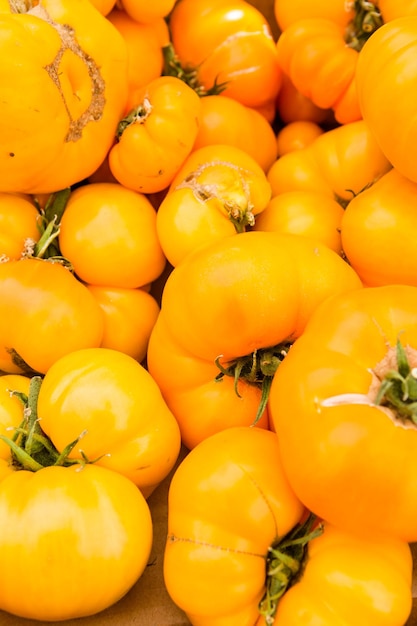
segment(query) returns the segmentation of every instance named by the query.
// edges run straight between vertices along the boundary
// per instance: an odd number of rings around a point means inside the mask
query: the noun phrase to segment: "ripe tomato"
[[[16,194],[0,193],[0,260],[18,260],[29,247],[38,240],[40,235],[38,227],[40,215],[37,209],[30,198]]]
[[[158,207],[156,222],[159,240],[165,255],[172,266],[176,266],[189,254],[201,246],[231,235],[244,232],[248,225],[252,225],[257,215],[266,207],[271,195],[271,188],[263,169],[248,152],[233,145],[221,144],[209,144],[193,151],[185,161],[172,182],[170,188]]]
[[[417,265],[417,252],[414,233],[417,227],[417,215],[414,209],[417,193],[417,183],[408,179],[393,168],[371,186],[355,196],[346,207],[341,222],[341,235],[343,250],[350,263],[367,286],[376,286],[390,284],[405,284],[417,286],[417,277],[415,269]]]
[[[300,120],[286,124],[278,131],[276,139],[277,147],[277,156],[280,157],[285,154],[294,150],[298,150],[306,147],[311,144],[314,140],[324,132],[323,128],[316,123],[308,120]]]
[[[97,347],[97,349],[76,350],[60,359],[50,367],[43,380],[38,397],[38,414],[43,430],[59,451],[85,433],[69,455],[71,459],[82,459],[84,455],[91,461],[127,476],[148,497],[174,466],[180,450],[180,436],[178,424],[162,398],[160,390],[148,371],[133,358],[116,350]]]
[[[294,494],[281,465],[278,438],[272,432],[247,427],[229,429],[208,438],[188,454],[176,470],[170,485],[168,500],[168,533],[164,556],[164,577],[167,590],[173,600],[187,615],[192,625],[199,626],[294,626],[320,624],[324,626],[351,626],[360,614],[365,624],[402,626],[410,614],[412,602],[412,558],[408,543],[384,537],[361,537],[325,523],[318,525],[308,517]]]
[[[309,509],[340,528],[369,536],[383,534],[411,542],[417,540],[417,486],[414,479],[417,461],[417,435],[415,409],[415,372],[417,341],[415,314],[417,307],[417,287],[403,285],[386,285],[379,287],[366,287],[332,297],[322,304],[310,318],[302,336],[295,342],[275,374],[270,391],[269,406],[273,429],[277,431],[285,471],[296,493]]]
[[[306,96],[301,93],[294,85],[289,77],[284,74],[281,86],[277,96],[276,105],[276,110],[280,120],[285,124],[296,121],[309,121],[319,124],[335,121],[331,109],[323,109],[317,106]]]
[[[201,98],[201,116],[199,128],[193,149],[196,150],[206,145],[219,144],[230,144],[248,153],[262,168],[266,172],[275,160],[277,156],[276,141],[275,134],[271,125],[262,114],[255,110],[242,104],[236,100],[222,95],[210,95]]]
[[[257,425],[268,426],[267,413],[260,408],[272,371],[288,348],[288,344],[301,334],[310,315],[321,300],[336,292],[359,288],[362,284],[353,269],[335,252],[309,238],[272,232],[252,231],[226,237],[196,250],[175,267],[165,283],[160,314],[151,334],[148,350],[148,368],[161,390],[180,426],[183,441],[187,447],[192,447],[203,438],[227,426],[250,425],[256,421],[259,411],[263,418]]]
[[[272,231],[310,237],[319,241],[339,254],[342,252],[341,226],[344,213],[344,209],[337,201],[325,194],[311,191],[289,191],[273,197],[264,210],[257,218],[253,230]]]
[[[417,127],[415,117],[415,108],[410,94],[414,88],[417,78],[417,69],[414,61],[417,50],[417,6],[416,13],[411,16],[400,17],[385,24],[368,40],[361,53],[357,71],[357,81],[359,97],[362,114],[385,156],[399,172],[411,180],[417,183],[417,169],[414,159],[410,157],[414,150],[417,134]],[[384,106],[380,106],[383,98]]]
[[[153,2],[149,2],[148,0],[116,0],[116,6],[117,8],[125,11],[132,19],[137,21],[140,23],[151,23],[158,19],[167,17],[171,11],[175,3],[175,0],[157,0]]]
[[[1,568],[0,609],[17,616],[46,623],[93,615],[114,604],[129,591],[145,570],[150,554],[153,533],[151,516],[146,500],[131,481],[117,473],[96,465],[86,465],[81,469],[78,465],[70,467],[46,467],[36,472],[20,470],[11,472],[0,481],[0,564]]]
[[[100,345],[103,333],[104,323],[102,311],[92,295],[84,285],[60,262],[53,262],[31,257],[22,260],[0,263],[0,370],[9,373],[22,373],[28,370],[44,373],[60,357],[79,348],[96,347]]]
[[[279,27],[283,31],[292,24],[300,19],[311,18],[324,18],[336,23],[343,25],[354,16],[353,6],[354,2],[346,2],[346,0],[333,0],[330,2],[312,2],[309,0],[274,0],[274,14]]]
[[[69,259],[77,277],[86,283],[100,286],[126,288],[137,288],[153,281],[161,274],[165,266],[166,260],[158,239],[156,227],[156,212],[150,201],[145,195],[128,188],[118,183],[92,183],[76,188],[70,195],[61,220],[58,240],[62,254]]]
[[[118,350],[141,362],[145,360],[150,333],[155,323],[159,313],[159,306],[155,298],[144,288],[134,289],[87,285],[88,289],[97,301],[104,314],[104,331],[100,347]]]
[[[0,12],[0,27],[2,34],[0,53],[3,60],[0,69],[0,192],[51,193],[77,183],[93,173],[105,157],[112,143],[120,118],[124,111],[127,94],[127,54],[125,44],[119,32],[91,3],[84,0],[44,0],[41,4],[36,0],[19,3],[19,9],[12,10],[13,3],[4,2]]]
[[[141,23],[131,17],[126,11],[115,8],[108,14],[107,18],[122,35],[127,46],[128,52],[128,94],[125,112],[130,112],[138,103],[136,92],[152,80],[158,78],[162,73],[164,64],[163,47],[169,40],[169,34],[168,27],[163,17],[156,19],[149,23]]]
[[[142,193],[153,193],[167,188],[187,157],[191,152],[198,132],[201,102],[197,93],[182,80],[171,76],[161,76],[151,81],[135,92],[135,99],[134,107],[120,123],[116,142],[111,148],[108,155],[110,171],[121,184]]]
[[[289,191],[300,190],[321,192],[344,203],[350,201],[352,197],[389,170],[392,166],[379,147],[368,125],[364,120],[348,123],[327,131],[319,136],[306,148],[288,153],[279,158],[271,167],[267,174],[272,190],[272,196]]]
[[[244,0],[181,0],[175,4],[170,16],[169,23],[173,48],[180,64],[186,71],[195,71],[198,84],[207,92],[214,86],[220,85],[224,88],[223,95],[233,98],[247,106],[262,110],[271,107],[275,111],[275,102],[282,80],[282,73],[279,67],[276,47],[267,18],[255,7]]]

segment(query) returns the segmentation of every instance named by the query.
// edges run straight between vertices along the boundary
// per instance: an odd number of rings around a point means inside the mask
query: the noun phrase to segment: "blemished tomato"
[[[390,284],[405,284],[417,286],[417,251],[415,237],[417,226],[417,214],[414,208],[417,196],[417,183],[410,180],[393,168],[371,186],[355,196],[346,207],[341,222],[341,235],[343,250],[349,262],[367,286],[376,286]]]
[[[22,260],[0,263],[0,370],[9,373],[22,373],[32,370],[43,374],[60,357],[76,349],[100,346],[104,326],[103,313],[90,291],[61,263],[30,257]]]
[[[40,214],[34,204],[29,198],[14,194],[0,193],[0,260],[18,260],[29,247],[38,240],[40,235],[38,227]]]
[[[181,66],[188,71],[195,70],[197,83],[207,92],[218,85],[224,88],[223,95],[233,98],[245,105],[260,110],[267,110],[269,121],[271,113],[270,108],[275,111],[275,102],[282,80],[282,73],[279,66],[276,45],[267,19],[257,8],[244,0],[181,0],[175,4],[169,19],[172,44]]]
[[[302,336],[294,343],[276,373],[271,385],[269,407],[273,428],[278,434],[283,465],[289,480],[298,496],[310,510],[340,528],[368,536],[382,534],[410,542],[417,540],[417,487],[415,477],[417,458],[417,434],[415,410],[415,371],[417,347],[417,327],[415,322],[417,306],[417,287],[405,285],[387,285],[378,287],[367,287],[329,298],[311,316]]]
[[[164,60],[162,48],[169,40],[168,26],[162,17],[156,19],[149,23],[141,23],[131,17],[126,11],[115,8],[109,14],[107,18],[117,29],[123,37],[128,49],[128,74],[127,78],[129,91],[125,110],[127,114],[138,103],[136,92],[149,82],[162,74]]]
[[[116,180],[127,187],[143,193],[155,193],[168,187],[185,160],[191,152],[198,132],[201,106],[200,98],[195,91],[182,80],[172,76],[161,76],[149,82],[140,89],[135,91],[135,106],[119,124],[116,143],[111,147],[108,156],[110,170]]]
[[[152,543],[153,530],[151,516],[147,502],[133,483],[123,476],[97,465],[85,465],[82,469],[77,465],[70,467],[46,467],[36,472],[22,470],[9,472],[0,482],[0,564],[1,568],[0,609],[17,616],[46,623],[94,615],[115,603],[128,592],[142,574],[148,564]]]
[[[319,241],[339,254],[342,252],[341,226],[344,213],[344,209],[337,201],[325,194],[308,191],[288,191],[273,197],[268,204],[263,212],[257,216],[253,230],[272,231],[310,237]]]
[[[219,144],[228,144],[233,145],[245,151],[256,160],[263,170],[267,171],[277,157],[276,137],[271,125],[262,114],[255,110],[242,104],[236,100],[222,95],[210,95],[201,98],[201,115],[199,129],[192,150],[196,150],[206,145]]]
[[[306,120],[299,120],[287,124],[278,131],[276,139],[277,149],[277,156],[279,157],[294,150],[298,150],[306,147],[311,144],[314,139],[323,134],[324,130],[320,125],[314,122]]]
[[[172,182],[170,188],[158,207],[156,219],[158,237],[166,258],[174,267],[184,260],[187,255],[201,246],[206,245],[233,234],[238,234],[254,223],[256,217],[266,206],[271,196],[271,188],[265,172],[255,159],[247,151],[230,144],[209,144],[193,151],[185,161]]]
[[[164,556],[164,580],[170,597],[185,612],[193,626],[316,626],[353,626],[359,615],[366,626],[402,626],[410,614],[412,603],[412,561],[410,548],[406,542],[377,536],[364,538],[310,518],[294,494],[281,465],[278,437],[272,432],[248,427],[228,429],[207,439],[188,454],[176,470],[170,485],[168,499],[168,533]]]
[[[124,111],[127,94],[127,51],[122,36],[106,18],[91,3],[84,0],[28,0],[15,9],[13,3],[3,2],[0,7],[0,26],[2,34],[0,50],[2,60],[0,72],[0,190],[6,192],[51,193],[75,184],[92,174],[104,159],[112,143],[120,118]]]
[[[352,197],[389,170],[392,166],[378,145],[367,123],[363,120],[338,126],[321,134],[306,148],[285,154],[272,165],[267,174],[272,190],[272,196],[288,191],[303,190],[323,193],[339,201],[348,202]]]
[[[352,268],[334,251],[310,238],[265,231],[251,231],[220,239],[193,252],[174,268],[166,281],[162,297],[161,310],[150,337],[147,359],[149,371],[156,381],[180,426],[183,441],[187,447],[192,447],[206,436],[228,426],[251,425],[256,421],[273,367],[278,365],[290,342],[302,333],[308,319],[319,302],[333,293],[361,287],[361,281]],[[260,426],[268,426],[267,411],[260,411],[263,421],[255,422]]]
[[[156,212],[149,199],[143,194],[128,188],[118,183],[91,183],[77,188],[70,195],[60,222],[59,243],[62,255],[69,260],[78,278],[86,283],[100,286],[126,288],[137,288],[152,282],[163,272],[166,260],[159,241],[156,228]]]
[[[60,359],[51,366],[43,379],[38,398],[38,414],[43,429],[58,451],[63,450],[67,444],[84,434],[70,453],[69,458],[82,460],[85,454],[88,460],[126,476],[148,497],[173,468],[179,454],[181,441],[178,424],[167,406],[155,381],[146,369],[133,358],[117,350],[98,348],[74,351]]]
[[[361,52],[357,70],[357,80],[359,100],[362,113],[382,151],[397,170],[412,181],[417,182],[417,169],[415,161],[412,156],[416,142],[417,132],[415,109],[410,94],[414,88],[417,78],[417,69],[414,61],[417,49],[417,6],[415,14],[397,18],[383,25],[367,42]]]
[[[104,314],[104,332],[100,347],[115,349],[131,356],[139,362],[143,362],[146,356],[150,334],[158,316],[160,308],[155,298],[145,288],[133,289],[88,285],[87,287],[97,301]]]

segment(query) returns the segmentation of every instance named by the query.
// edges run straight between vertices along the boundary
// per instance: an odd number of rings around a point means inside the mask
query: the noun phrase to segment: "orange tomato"
[[[310,191],[289,191],[273,197],[262,213],[257,216],[253,230],[272,231],[310,237],[319,241],[339,254],[342,253],[341,225],[344,214],[344,209],[336,200],[324,194]]]
[[[287,124],[278,131],[276,139],[277,147],[277,156],[279,157],[289,152],[307,147],[315,139],[324,132],[323,128],[314,122],[306,120],[299,120]]]
[[[366,536],[389,536],[409,542],[417,540],[417,441],[415,391],[415,358],[417,346],[417,287],[391,284],[378,287],[368,287],[333,296],[322,302],[310,319],[302,335],[294,344],[274,376],[270,390],[269,405],[273,429],[277,432],[283,464],[290,483],[301,500],[311,511],[342,529]]]
[[[108,287],[137,288],[155,280],[162,272],[165,266],[166,260],[158,239],[156,227],[156,211],[146,196],[116,183],[91,183],[77,188],[71,193],[61,220],[58,240],[61,252],[71,263],[78,278],[86,283]]]
[[[15,260],[19,259],[29,247],[38,241],[40,234],[38,227],[40,215],[37,209],[30,198],[14,194],[0,193],[0,260]]]
[[[260,407],[268,363],[276,365],[291,341],[301,334],[309,317],[320,301],[331,294],[360,287],[362,282],[352,268],[334,251],[310,238],[273,232],[252,231],[226,237],[201,247],[188,255],[169,275],[164,288],[160,313],[151,334],[148,349],[148,367],[179,423],[185,445],[191,447],[208,435],[228,426],[253,425]],[[268,419],[265,411],[257,425],[267,427]]]
[[[106,18],[91,3],[84,0],[44,0],[41,4],[36,0],[19,3],[19,11],[12,11],[10,3],[4,2],[0,8],[0,26],[2,34],[0,49],[2,61],[0,69],[0,190],[5,192],[52,193],[78,183],[93,173],[105,157],[112,143],[120,118],[124,111],[127,94],[127,52],[122,36]]]
[[[137,101],[134,109],[119,123],[118,141],[111,148],[108,155],[110,171],[119,183],[136,191],[144,193],[155,193],[168,187],[183,163],[192,150],[199,126],[201,106],[200,98],[195,91],[180,79],[170,76],[160,76],[146,84],[141,91],[136,93]]]
[[[176,266],[191,252],[199,247],[234,233],[240,233],[253,223],[255,216],[265,208],[271,196],[270,185],[262,168],[247,152],[232,145],[214,144],[195,149],[186,160],[173,181],[168,192],[159,206],[156,217],[158,237],[165,255],[171,265]]]
[[[284,30],[292,24],[300,19],[311,18],[324,18],[339,24],[343,25],[355,15],[352,6],[353,2],[346,2],[346,0],[333,0],[330,2],[311,2],[311,0],[290,0],[292,1],[273,0],[273,5],[274,13],[277,23],[281,30]]]
[[[128,96],[125,110],[128,114],[138,103],[136,92],[152,80],[161,75],[164,65],[163,47],[169,39],[168,26],[163,18],[155,18],[153,22],[141,23],[131,17],[126,11],[114,8],[107,18],[123,36],[128,50]]]
[[[417,214],[414,208],[417,196],[417,183],[408,179],[393,168],[371,186],[355,196],[346,207],[341,223],[341,236],[344,253],[365,284],[375,286],[398,283],[417,286],[417,252],[415,240],[415,234],[417,227]]]
[[[217,84],[224,87],[223,95],[231,97],[248,106],[258,109],[264,109],[274,105],[282,80],[282,74],[278,62],[276,47],[267,18],[255,7],[244,0],[180,0],[173,8],[169,20],[172,44],[181,66],[185,69],[195,69],[197,83],[207,91]]]
[[[320,192],[345,203],[351,200],[354,195],[359,192],[389,170],[391,165],[379,147],[369,127],[363,119],[349,124],[341,125],[322,134],[305,148],[287,153],[278,159],[271,167],[268,172],[267,177],[271,185],[273,196],[289,191],[300,190]]]
[[[124,11],[133,19],[141,23],[147,23],[152,22],[157,19],[167,17],[173,8],[176,0],[156,0],[152,2],[148,0],[116,0],[116,7]]]
[[[264,171],[268,170],[277,157],[276,141],[275,134],[271,125],[261,113],[242,104],[236,100],[222,95],[210,95],[201,98],[201,115],[199,127],[193,150],[195,150],[207,145],[218,144],[229,144],[237,147],[246,152],[257,161]]]
[[[326,122],[332,121],[333,114],[331,109],[323,109],[314,104],[311,99],[301,93],[295,86],[288,75],[284,74],[281,86],[277,96],[276,105],[277,113],[281,121],[285,124],[297,121],[310,121],[318,124],[322,124]]]
[[[104,331],[100,347],[118,350],[141,362],[145,360],[150,335],[159,313],[159,306],[155,298],[146,289],[133,289],[88,285],[87,287],[98,303],[104,314]]]
[[[111,11],[114,7],[116,3],[116,0],[90,0],[90,1],[102,15],[107,16]]]
[[[9,373],[24,373],[32,370],[44,374],[58,358],[76,349],[99,346],[103,335],[104,323],[102,311],[86,287],[61,263],[29,257],[22,260],[0,263],[0,370]]]

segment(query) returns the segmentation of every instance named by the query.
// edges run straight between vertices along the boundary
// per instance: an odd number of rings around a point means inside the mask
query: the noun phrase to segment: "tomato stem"
[[[397,370],[391,369],[385,375],[382,381],[375,399],[375,404],[387,407],[394,411],[397,417],[401,419],[410,420],[417,425],[417,368],[411,367],[405,350],[400,341],[398,340],[396,346],[396,350]]]
[[[44,209],[38,208],[41,218],[39,226],[40,236],[39,240],[34,244],[33,248],[26,251],[23,256],[56,261],[60,261],[71,269],[71,263],[61,255],[57,240],[60,232],[60,223],[72,190],[69,187],[50,195]]]
[[[261,399],[253,424],[254,426],[262,416],[266,407],[272,382],[274,375],[280,364],[285,357],[292,344],[288,342],[284,342],[274,347],[265,349],[258,349],[248,355],[229,361],[226,366],[222,365],[220,361],[223,355],[221,355],[215,359],[215,363],[220,371],[215,380],[220,381],[226,376],[230,376],[234,378],[234,390],[237,396],[241,397],[238,388],[238,381],[242,380],[251,385],[254,385],[261,389]]]
[[[355,0],[353,4],[354,16],[346,29],[345,40],[348,46],[359,52],[372,33],[384,24],[382,15],[378,8],[376,3],[366,0]]]
[[[322,524],[316,525],[316,516],[310,513],[304,522],[296,526],[286,535],[271,546],[268,552],[266,568],[266,590],[264,596],[259,604],[259,611],[268,626],[273,624],[279,601],[291,585],[297,581],[302,573],[307,553],[307,546],[310,541],[322,534],[323,528]]]
[[[207,89],[199,83],[198,74],[198,67],[183,67],[179,60],[172,43],[170,43],[162,47],[164,61],[164,65],[162,75],[167,76],[172,76],[178,78],[184,82],[196,92],[201,97],[212,95],[218,95],[226,89],[228,82],[219,83],[215,81],[212,87]]]

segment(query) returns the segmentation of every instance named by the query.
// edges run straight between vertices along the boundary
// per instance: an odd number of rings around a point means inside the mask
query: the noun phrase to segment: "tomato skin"
[[[225,624],[232,626],[253,626],[258,614],[258,604],[263,592],[265,580],[265,559],[269,546],[275,539],[289,531],[302,517],[304,509],[293,493],[281,469],[276,435],[269,431],[247,427],[228,429],[205,440],[187,455],[175,472],[170,485],[168,500],[168,535],[164,557],[164,578],[166,587],[171,597],[186,613],[192,624],[203,626]]]
[[[150,334],[158,316],[160,308],[155,298],[143,288],[139,289],[128,289],[87,285],[88,289],[97,301],[104,314],[104,332],[100,347],[118,350],[130,356],[139,362],[143,362],[146,356]]]
[[[367,41],[361,52],[357,70],[357,82],[360,105],[363,117],[367,122],[383,152],[397,170],[412,181],[417,182],[417,170],[414,160],[410,158],[416,142],[417,130],[413,103],[409,95],[416,85],[417,75],[414,61],[416,52],[417,15],[400,17],[385,24]],[[380,106],[382,96],[384,100],[384,107]]]
[[[289,152],[307,147],[313,141],[325,131],[319,124],[306,120],[299,120],[287,124],[278,131],[276,139],[277,147],[277,156],[279,157]]]
[[[311,239],[271,232],[253,231],[227,237],[196,250],[175,267],[165,283],[160,314],[151,334],[147,358],[148,367],[180,425],[182,439],[187,447],[194,447],[199,440],[230,423],[235,426],[253,424],[260,401],[261,389],[241,379],[238,386],[239,396],[235,392],[232,377],[225,376],[220,382],[215,380],[220,371],[215,364],[218,357],[223,364],[263,348],[268,348],[293,339],[301,334],[308,318],[320,301],[335,291],[360,288],[361,283],[355,272],[335,252]],[[198,424],[194,416],[199,413]]]
[[[180,435],[177,422],[164,401],[157,385],[147,370],[131,357],[116,350],[101,348],[74,351],[56,362],[47,372],[42,383],[38,400],[38,412],[43,429],[58,450],[63,450],[67,444],[86,432],[69,457],[82,459],[82,452],[91,460],[99,459],[95,463],[124,475],[137,485],[147,498],[173,467],[180,450]]]
[[[222,95],[211,95],[201,98],[201,115],[200,124],[193,150],[196,150],[206,145],[219,144],[231,144],[245,151],[258,162],[262,169],[266,172],[275,160],[277,155],[275,135],[272,126],[261,113],[242,104],[236,100]]]
[[[91,3],[84,0],[45,0],[40,7],[35,5],[35,11],[29,12],[32,2],[24,3],[25,12],[13,13],[8,2],[1,7],[0,16],[2,34],[1,55],[4,60],[1,67],[0,83],[2,87],[0,112],[1,126],[0,190],[5,192],[52,193],[81,181],[95,171],[105,157],[110,147],[127,99],[127,54],[123,38],[113,26]],[[20,99],[22,92],[28,95],[23,103]]]
[[[311,237],[332,249],[340,255],[342,251],[341,225],[344,214],[344,209],[337,201],[325,194],[308,191],[289,191],[273,197],[263,212],[257,218],[253,230],[273,231]]]
[[[29,239],[35,243],[40,237],[38,227],[39,214],[35,206],[28,197],[23,197],[17,194],[0,193],[0,259],[18,260],[25,251],[26,242]]]
[[[15,360],[11,351],[14,350],[32,370],[43,374],[60,357],[76,349],[100,346],[104,325],[103,315],[98,305],[86,287],[62,264],[30,257],[22,260],[0,263],[0,370],[9,373],[23,373],[26,367]]]
[[[301,18],[324,18],[339,24],[344,25],[354,16],[353,11],[348,9],[348,3],[344,0],[332,0],[332,2],[317,2],[313,3],[308,0],[293,0],[289,2],[278,0],[274,0],[274,15],[281,30],[284,30]]]
[[[318,623],[322,626],[334,626],[336,619],[340,626],[350,626],[356,622],[359,613],[364,623],[375,626],[393,625],[398,626],[405,624],[410,615],[412,606],[411,586],[412,570],[412,558],[410,549],[407,543],[391,539],[374,537],[365,539],[325,523],[323,533],[309,542],[307,563],[300,580],[293,585],[279,601],[277,613],[271,626],[312,626]],[[260,617],[255,626],[266,626],[265,620]],[[375,597],[384,598],[384,602],[375,602]]]
[[[395,368],[395,347],[398,340],[409,346],[411,356],[417,345],[415,314],[417,303],[417,287],[404,285],[388,285],[379,287],[367,287],[327,299],[311,317],[303,334],[294,344],[275,374],[269,397],[271,427],[278,433],[283,463],[291,484],[302,501],[316,514],[343,529],[363,534],[381,533],[409,542],[416,541],[417,513],[415,476],[417,431],[411,421],[398,419],[391,409],[373,403],[386,370]],[[309,457],[308,468],[302,461]]]
[[[281,87],[277,95],[276,106],[276,110],[280,120],[285,124],[297,121],[310,121],[319,124],[327,122],[334,122],[334,118],[330,109],[323,109],[315,105],[308,97],[304,95],[297,89],[288,76],[284,73]]]
[[[172,76],[161,76],[149,82],[134,93],[135,99],[134,108],[125,119],[129,122],[118,137],[118,141],[111,147],[108,157],[110,170],[113,176],[123,185],[142,193],[155,193],[168,187],[185,160],[191,152],[198,132],[201,106],[200,98],[195,91],[180,79]],[[181,108],[177,105],[181,101]]]
[[[354,197],[346,207],[341,223],[341,234],[343,249],[350,263],[367,286],[377,286],[391,284],[404,284],[417,286],[417,278],[415,269],[417,262],[417,254],[414,234],[417,227],[417,217],[414,208],[417,191],[417,183],[408,179],[393,168],[367,189]]]
[[[116,6],[118,9],[123,10],[133,19],[141,23],[151,23],[155,20],[161,18],[165,18],[171,11],[175,3],[175,0],[160,0],[150,3],[146,0],[116,0]]]
[[[342,201],[350,201],[353,195],[359,192],[389,170],[392,166],[379,147],[368,125],[364,120],[348,123],[327,131],[318,137],[308,146],[300,150],[290,152],[280,158],[272,165],[267,174],[272,190],[272,196],[288,191],[301,190],[321,192]]]
[[[59,244],[62,254],[69,259],[79,279],[89,284],[122,288],[137,288],[155,280],[163,271],[166,261],[158,239],[156,228],[156,213],[150,201],[145,195],[125,187],[118,183],[91,183],[77,188],[71,193],[61,220],[59,238]]]
[[[162,47],[169,38],[168,27],[162,17],[150,23],[141,23],[129,16],[126,11],[115,8],[107,15],[107,18],[123,36],[128,50],[128,94],[126,106],[127,113],[136,105],[136,90],[140,89],[149,82],[159,77],[162,73],[164,62]]]
[[[86,465],[81,470],[77,467],[47,467],[36,472],[22,471],[13,472],[0,481],[0,561],[3,574],[0,595],[0,608],[16,616],[50,622],[93,615],[112,605],[125,595],[142,574],[149,559],[152,542],[152,520],[146,500],[132,482],[117,473],[95,465]]]
[[[258,9],[244,0],[230,0],[226,3],[222,0],[180,0],[174,7],[170,15],[170,27],[172,44],[182,66],[196,68],[198,81],[207,91],[217,84],[227,83],[223,95],[233,98],[245,105],[257,109],[267,108],[274,103],[282,81],[282,73],[279,67],[275,42],[267,19]]]

